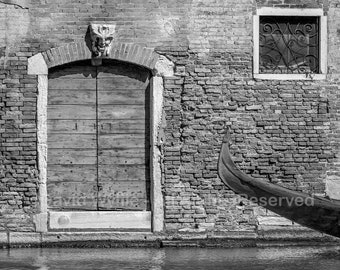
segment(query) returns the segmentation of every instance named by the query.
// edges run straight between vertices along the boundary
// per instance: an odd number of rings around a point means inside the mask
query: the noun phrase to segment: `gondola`
[[[291,190],[287,188],[259,179],[249,176],[237,168],[231,157],[229,148],[230,138],[229,130],[223,140],[218,163],[218,173],[222,181],[231,189],[238,194],[290,220],[299,224],[336,237],[340,237],[340,201],[316,196],[312,196],[306,193]]]

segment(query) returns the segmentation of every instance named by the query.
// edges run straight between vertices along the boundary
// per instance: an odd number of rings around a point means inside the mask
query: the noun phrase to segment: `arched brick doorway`
[[[141,154],[144,158],[144,174],[149,176],[149,181],[146,176],[142,182],[144,191],[140,198],[140,202],[134,204],[138,211],[133,211],[132,207],[115,207],[108,208],[98,200],[85,212],[81,208],[69,209],[64,205],[58,209],[54,209],[48,200],[49,191],[53,193],[53,188],[49,190],[49,167],[47,154],[50,146],[48,140],[53,137],[53,128],[49,128],[48,103],[52,99],[48,96],[49,88],[49,75],[52,80],[56,70],[62,70],[65,64],[73,66],[85,61],[89,61],[91,54],[84,43],[74,43],[63,47],[52,49],[41,54],[36,55],[29,59],[28,73],[38,75],[38,145],[40,188],[39,192],[40,210],[35,219],[37,231],[76,229],[131,229],[161,231],[163,227],[163,201],[161,190],[160,153],[156,145],[161,120],[162,108],[163,77],[172,75],[172,63],[165,58],[155,54],[152,50],[129,44],[115,44],[112,48],[102,67],[96,67],[86,66],[96,70],[95,79],[95,116],[85,116],[94,118],[96,131],[92,135],[94,142],[93,149],[96,153],[94,169],[97,181],[97,197],[102,186],[109,186],[106,190],[107,194],[118,188],[110,186],[110,181],[103,181],[104,177],[98,177],[105,174],[99,167],[101,157],[99,152],[107,150],[112,160],[119,160],[122,153],[131,157],[123,161],[132,162],[134,158],[126,147],[117,152],[111,145],[106,149],[100,149],[100,141],[106,141],[100,138],[108,127],[107,123],[99,123],[108,120],[98,118],[101,110],[105,111],[105,103],[100,106],[98,97],[105,101],[109,100],[103,96],[99,97],[97,88],[101,83],[100,78],[98,84],[98,73],[113,74],[112,70],[117,70],[117,66],[125,66],[125,73],[129,68],[135,71],[134,76],[131,72],[126,78],[135,77],[135,82],[140,82],[136,77],[148,77],[147,81],[144,86],[144,95],[149,95],[149,101],[144,97],[144,102],[139,109],[143,107],[144,113],[148,114],[144,119],[144,142],[148,141],[149,145],[143,145],[144,149]],[[61,152],[65,157],[74,158],[79,158],[75,152],[71,155],[64,144]],[[130,109],[123,104],[123,115],[126,108],[126,114],[130,114],[132,109],[136,115],[140,114],[137,107],[130,107]],[[117,135],[108,135],[110,144],[117,142]],[[60,157],[60,152],[56,151],[50,158],[66,160]],[[65,101],[65,95],[58,95],[56,103]],[[109,170],[110,180],[115,173],[124,174]],[[116,111],[122,113],[118,104],[106,104],[110,105],[117,105]],[[70,140],[76,140],[77,136],[70,136]],[[131,191],[132,187],[125,187],[125,191]],[[145,133],[150,133],[150,139],[146,138]],[[127,131],[129,125],[122,125]],[[103,124],[102,132],[98,127]],[[122,137],[121,142],[128,141]],[[62,91],[68,89],[53,89]],[[92,131],[87,129],[90,136]],[[136,144],[141,140],[134,140]],[[71,101],[66,98],[66,103]],[[55,83],[51,80],[51,86]],[[48,136],[50,129],[52,133]],[[66,165],[64,164],[52,164],[56,165]],[[91,93],[81,93],[86,95]],[[116,100],[120,98],[116,95]],[[77,119],[67,119],[72,121]],[[133,181],[130,176],[129,181]],[[121,211],[111,211],[115,209]]]

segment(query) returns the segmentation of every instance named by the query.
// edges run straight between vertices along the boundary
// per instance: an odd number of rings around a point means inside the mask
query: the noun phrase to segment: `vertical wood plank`
[[[97,172],[97,146],[96,99],[96,68],[89,66],[83,66],[76,66],[57,69],[50,73],[48,97],[47,119],[48,137],[47,185],[48,199],[48,207],[56,211],[67,210],[73,211],[86,210],[97,210],[98,197]]]

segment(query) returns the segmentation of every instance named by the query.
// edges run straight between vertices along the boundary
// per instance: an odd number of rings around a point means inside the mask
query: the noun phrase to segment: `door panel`
[[[48,202],[49,209],[58,210],[97,210],[97,206],[98,190],[97,181],[79,181],[55,182],[49,181],[47,184],[47,189],[49,193]],[[53,196],[51,196],[51,192],[53,192]]]
[[[73,149],[67,148],[65,149],[51,149],[49,150],[49,154],[48,161],[49,159],[49,164],[54,165],[65,165],[70,164],[87,165],[96,164],[97,162],[97,151],[94,147],[94,149]]]
[[[99,104],[98,108],[99,120],[114,119],[137,119],[143,121],[142,124],[145,120],[145,110],[144,106],[140,105],[139,106],[133,105],[126,105],[104,104],[106,105]],[[99,96],[100,98],[100,94],[99,92]],[[114,95],[114,93],[111,94]]]
[[[99,133],[103,135],[108,134],[123,134],[127,133],[132,134],[145,134],[145,130],[148,130],[148,123],[143,123],[143,121],[130,119],[117,119],[119,120],[110,119],[102,120],[104,119],[98,121],[98,125]]]
[[[55,133],[74,133],[78,134],[87,133],[91,134],[96,133],[96,120],[68,120],[50,119],[47,123],[47,127],[49,131],[50,134]]]
[[[140,181],[149,180],[148,168],[144,164],[140,165],[135,164],[131,165],[127,164],[117,164],[114,166],[110,165],[104,165],[100,164],[99,167],[99,177],[102,181],[106,182],[119,181],[130,180],[135,179],[133,180]]]
[[[125,90],[118,89],[116,90],[114,89],[106,91],[102,90],[101,89],[100,94],[98,97],[98,104],[107,104],[114,105],[112,104],[123,105],[144,105],[145,103],[145,90],[141,89],[123,89]],[[114,91],[114,95],[112,95],[113,90]]]
[[[96,106],[94,105],[72,105],[61,104],[57,105],[48,105],[47,114],[48,114],[48,118],[52,120],[57,119],[61,119],[66,120],[64,119],[73,120],[95,120],[96,118]]]
[[[110,133],[112,134],[99,135],[98,144],[100,149],[121,148],[121,149],[132,148],[143,148],[145,149],[147,143],[145,140],[145,136],[142,134],[118,134]]]
[[[100,184],[99,199],[98,204],[100,210],[143,210],[147,209],[148,205],[148,196],[146,191],[148,190],[147,185],[144,181],[132,181],[134,180],[126,181],[119,181],[116,180],[112,181],[102,181]]]
[[[97,210],[98,183],[97,182],[97,154],[96,101],[96,68],[87,66],[76,65],[71,67],[57,69],[50,73],[49,78],[49,83],[47,117],[48,147],[47,174],[47,190],[49,198],[49,208],[55,210]]]
[[[120,66],[113,69],[105,67],[98,67],[98,93],[98,166],[99,198],[99,209],[148,210],[148,191],[149,179],[148,175],[149,167],[149,131],[148,127],[149,117],[149,75],[147,71],[137,68],[133,69],[129,66]],[[132,170],[132,166],[136,166],[136,170],[142,173],[138,176]],[[105,200],[111,196],[114,197],[110,200]]]
[[[99,162],[98,160],[99,165],[111,165],[109,164],[122,165],[126,164],[135,165],[141,165],[145,163],[146,161],[145,153],[145,149],[136,148],[134,149],[123,149],[117,148],[119,149],[109,149],[101,150],[99,153]]]
[[[53,105],[63,104],[78,105],[95,105],[96,95],[96,91],[94,90],[74,90],[70,91],[70,90],[51,89],[50,91],[49,89],[49,95],[48,104]]]
[[[57,164],[59,165],[50,164],[48,168],[47,175],[48,180],[52,182],[97,182],[97,165],[81,164],[82,165],[74,164]]]
[[[49,85],[47,114],[48,144],[47,187],[49,199],[48,207],[56,211],[97,210],[145,210],[149,210],[149,188],[150,184],[149,167],[150,148],[149,143],[149,72],[144,69],[127,64],[112,63],[108,66],[93,67],[82,64],[55,69],[49,74]]]
[[[95,90],[96,84],[95,76],[96,78],[96,72],[97,72],[95,67],[89,67],[85,68],[81,66],[75,66],[64,69],[60,68],[58,71],[54,71],[53,74],[49,74],[50,82],[49,80],[48,89],[51,90],[77,90],[81,89],[85,90],[87,89],[91,90]],[[90,70],[93,72],[89,76],[86,72]]]
[[[62,148],[82,148],[86,147],[85,149],[93,148],[94,150],[96,147],[96,134],[92,134],[88,133],[84,134],[80,134],[72,133],[68,134],[64,133],[53,133],[51,132],[49,138],[48,136],[48,141],[49,149]]]

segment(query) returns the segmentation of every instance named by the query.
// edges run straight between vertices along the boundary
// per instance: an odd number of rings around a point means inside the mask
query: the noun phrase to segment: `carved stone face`
[[[115,25],[108,25],[92,24],[90,25],[90,29],[92,44],[92,48],[93,54],[97,57],[108,56],[112,42],[114,38],[115,32]]]

